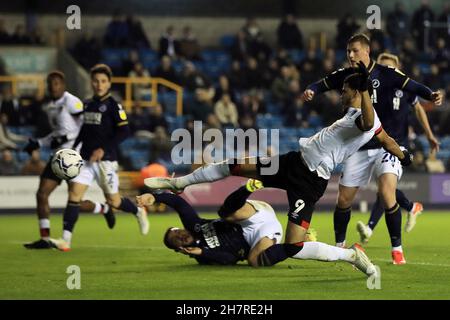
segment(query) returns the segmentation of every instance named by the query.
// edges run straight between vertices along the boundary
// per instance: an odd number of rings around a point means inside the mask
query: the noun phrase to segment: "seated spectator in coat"
[[[134,136],[146,137],[151,138],[150,127],[150,119],[149,112],[147,107],[143,107],[137,102],[132,108],[131,112],[128,116],[129,120],[129,124],[131,132]]]
[[[18,175],[20,171],[19,167],[12,153],[9,149],[3,149],[3,151],[1,151],[2,155],[2,156],[0,160],[0,175]]]
[[[11,87],[12,86],[6,85],[2,87],[2,92],[0,96],[0,114],[6,114],[7,118],[8,125],[15,126],[25,125],[25,116],[22,107],[18,98],[13,95]]]
[[[40,157],[40,151],[39,149],[32,151],[31,158],[27,160],[21,170],[21,175],[40,175],[43,171],[46,165],[46,161],[45,163]]]
[[[231,86],[237,90],[243,90],[245,87],[245,73],[242,67],[240,62],[236,60],[234,60],[231,65],[231,69],[228,74],[227,74],[230,81]]]
[[[160,57],[164,56],[168,56],[172,58],[176,58],[176,57],[179,53],[179,42],[174,33],[174,27],[172,26],[168,26],[165,33],[162,34],[159,40],[159,55]]]
[[[263,84],[262,73],[259,67],[258,61],[255,58],[251,57],[247,59],[247,65],[245,69],[245,88],[250,90],[251,89],[255,89],[262,88]]]
[[[231,87],[230,82],[227,76],[223,74],[219,77],[218,81],[218,85],[216,88],[215,92],[214,101],[217,102],[221,98],[223,94],[228,94],[230,97],[231,101],[236,102],[237,98],[235,90]]]
[[[183,57],[188,60],[201,60],[200,51],[200,46],[197,38],[193,32],[191,26],[185,26],[183,29],[182,36],[179,41],[179,54]]]
[[[17,143],[29,141],[27,137],[16,134],[15,134],[8,129],[8,116],[5,114],[0,114],[0,150],[7,149],[11,149],[18,150],[19,148],[18,144]]]
[[[164,78],[165,79],[174,83],[179,84],[180,82],[179,77],[177,73],[172,65],[172,60],[168,55],[164,55],[161,59],[161,63],[156,69],[154,73],[154,77]],[[158,87],[162,88],[162,85]]]
[[[295,17],[291,14],[287,14],[282,21],[278,27],[277,31],[278,41],[279,46],[286,49],[304,49],[303,40],[303,36],[295,20]]]
[[[108,47],[114,48],[125,47],[128,45],[129,37],[130,35],[128,25],[125,20],[124,16],[120,10],[116,10],[113,15],[112,19],[108,25],[104,37],[104,44]]]
[[[180,77],[180,84],[186,89],[192,93],[198,89],[202,89],[209,88],[212,86],[212,83],[208,77],[203,73],[197,70],[195,66],[191,61],[187,61],[184,66],[182,73]]]
[[[272,94],[276,101],[281,102],[285,102],[288,97],[289,93],[289,86],[292,79],[291,72],[289,68],[290,67],[284,66],[280,68],[280,73],[278,76],[273,82],[271,88],[271,90]]]
[[[222,126],[226,126],[236,128],[239,126],[238,121],[238,112],[235,104],[232,102],[229,94],[225,93],[222,96],[220,100],[216,102],[214,108],[215,114],[220,122]]]
[[[191,116],[194,121],[197,120],[206,123],[209,115],[214,114],[213,97],[208,90],[202,89],[197,89],[195,93],[195,97],[194,101],[190,104],[186,106],[187,108],[187,114]]]
[[[167,132],[169,129],[168,124],[164,116],[164,111],[162,105],[158,102],[156,105],[150,108],[149,122],[149,126],[148,127],[150,132],[154,133],[155,132],[157,127],[161,127],[165,129]]]

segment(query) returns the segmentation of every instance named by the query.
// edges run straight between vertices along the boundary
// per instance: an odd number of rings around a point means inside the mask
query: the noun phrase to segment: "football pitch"
[[[37,221],[35,215],[0,215],[0,299],[173,299],[177,300],[266,299],[298,300],[313,299],[450,299],[450,231],[450,212],[435,212],[427,211],[419,219],[415,229],[409,234],[403,234],[403,244],[407,265],[397,266],[391,265],[389,240],[383,217],[366,249],[368,254],[381,270],[381,289],[368,290],[366,283],[367,277],[347,263],[330,263],[289,259],[273,267],[253,269],[243,262],[236,266],[199,266],[193,259],[165,248],[162,242],[163,233],[170,226],[181,226],[177,216],[173,214],[149,215],[151,226],[149,236],[140,236],[136,220],[131,215],[118,214],[115,230],[108,230],[102,216],[82,214],[78,221],[73,240],[72,252],[61,252],[54,250],[25,250],[21,244],[38,239]],[[319,241],[333,244],[332,214],[314,214],[312,225],[318,232]],[[81,289],[69,290],[66,283],[71,274],[65,273],[71,264],[80,267]],[[347,238],[348,245],[359,240],[354,226],[359,219],[366,221],[369,215],[353,214]],[[51,218],[53,238],[61,235],[62,215],[55,215]],[[285,226],[287,216],[280,214],[279,219]],[[216,216],[203,214],[207,219]]]

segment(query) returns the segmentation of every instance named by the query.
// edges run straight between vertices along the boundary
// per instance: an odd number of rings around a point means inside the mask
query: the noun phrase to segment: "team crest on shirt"
[[[372,82],[372,87],[375,89],[379,87],[380,85],[380,81],[377,79],[373,79]]]
[[[403,96],[403,91],[401,90],[396,90],[395,95],[397,98],[402,98]]]
[[[107,109],[106,105],[102,105],[99,107],[99,111],[101,112],[105,112]]]

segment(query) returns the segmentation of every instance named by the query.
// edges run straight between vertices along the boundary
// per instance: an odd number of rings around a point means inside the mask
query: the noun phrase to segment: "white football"
[[[65,180],[69,180],[75,178],[80,172],[81,168],[83,164],[83,160],[79,153],[71,149],[61,149],[55,153],[52,159],[51,164],[51,168],[55,175],[61,179]]]

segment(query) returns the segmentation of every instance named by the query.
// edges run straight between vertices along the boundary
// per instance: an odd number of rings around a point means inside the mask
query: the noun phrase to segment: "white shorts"
[[[372,149],[359,151],[354,154],[344,162],[344,166],[342,174],[340,178],[339,184],[348,187],[359,187],[367,185],[370,181],[372,174],[378,179],[382,174],[391,173],[397,176],[400,181],[403,171],[400,161],[397,157],[384,150],[382,147],[378,149]]]
[[[283,234],[282,227],[276,216],[275,212],[271,206],[265,202],[253,200],[246,201],[251,204],[257,212],[249,218],[238,223],[242,226],[244,237],[252,249],[263,237],[276,240],[276,243],[281,243]]]
[[[79,175],[75,178],[70,181],[85,185],[90,186],[94,180],[95,180],[105,194],[115,194],[119,192],[119,180],[117,172],[118,168],[118,164],[117,161],[105,161],[91,163],[86,161],[82,167]]]

